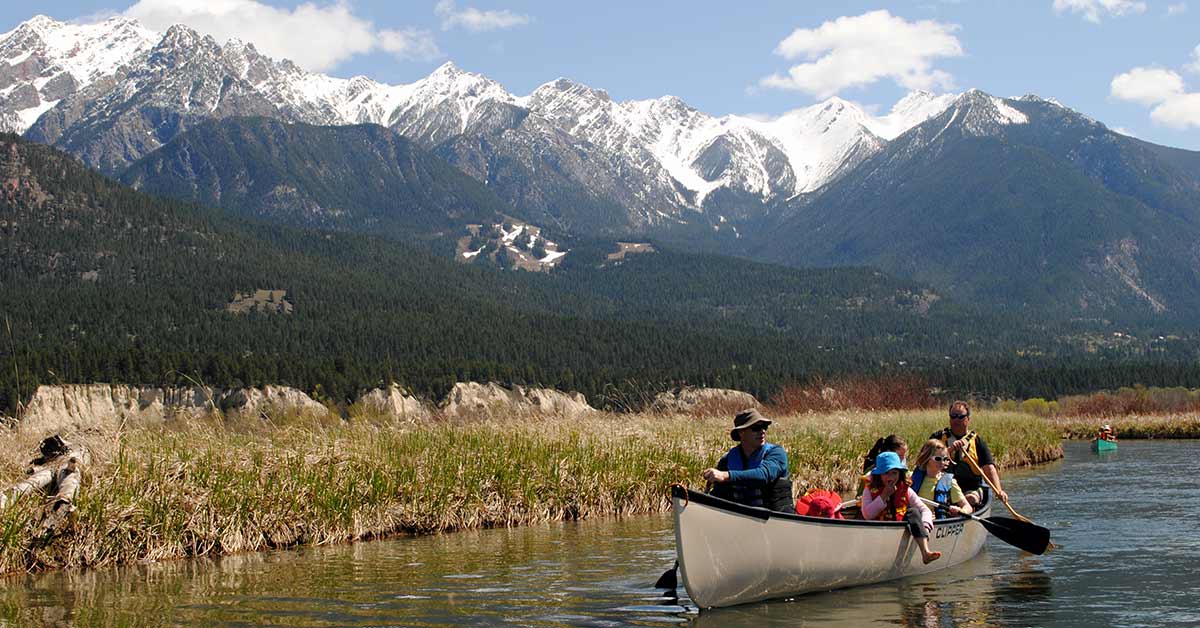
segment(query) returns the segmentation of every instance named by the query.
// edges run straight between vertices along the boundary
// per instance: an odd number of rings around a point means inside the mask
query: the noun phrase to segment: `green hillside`
[[[494,223],[515,210],[478,182],[393,131],[380,126],[324,127],[302,124],[289,124],[267,118],[229,118],[201,123],[127,168],[119,178],[125,183],[145,192],[232,210],[244,215],[285,225],[350,230],[409,238],[428,238],[448,229],[459,230],[467,223]]]
[[[0,409],[11,413],[18,397],[39,383],[105,382],[160,385],[200,382],[214,386],[288,384],[341,404],[367,388],[395,380],[426,394],[442,394],[455,381],[484,380],[581,390],[597,403],[628,399],[678,383],[735,387],[765,397],[785,383],[849,373],[931,373],[940,385],[986,385],[995,391],[1019,384],[1010,373],[1026,373],[1072,356],[1076,346],[1053,330],[981,316],[913,282],[896,281],[869,269],[801,270],[664,250],[609,259],[613,243],[576,241],[565,268],[547,275],[459,264],[395,240],[345,232],[316,231],[254,223],[226,211],[149,196],[115,184],[53,149],[5,136],[0,141],[0,310],[11,327],[0,346]],[[1092,359],[1121,360],[1146,355],[1145,346],[1101,346]],[[1072,391],[1097,377],[1066,382]],[[960,373],[953,365],[978,364]]]
[[[441,393],[456,380],[492,380],[574,388],[594,396],[618,386],[662,386],[678,381],[733,386],[764,393],[783,381],[877,364],[870,347],[897,347],[895,336],[853,345],[853,350],[831,351],[814,337],[831,337],[830,326],[768,330],[773,303],[764,303],[754,314],[723,322],[725,302],[698,290],[695,303],[663,308],[653,300],[635,295],[658,290],[688,272],[698,279],[679,288],[690,291],[705,283],[689,258],[671,259],[666,277],[641,286],[632,266],[601,269],[588,264],[551,278],[457,264],[392,240],[335,232],[308,231],[250,223],[220,211],[145,195],[114,184],[57,151],[6,135],[0,148],[0,173],[9,184],[0,195],[4,237],[0,306],[12,325],[11,345],[4,344],[3,406],[12,409],[18,385],[26,392],[36,383],[105,381],[150,384],[182,383],[188,378],[219,386],[287,383],[341,402],[365,388],[392,379],[429,393]],[[854,293],[844,282],[829,279],[782,302],[779,313],[810,303],[821,320],[836,313],[827,306]],[[258,290],[285,290],[291,313],[231,313],[227,308],[237,295]],[[614,271],[634,283],[607,296],[596,288]],[[865,299],[892,291],[880,277],[865,273]],[[782,269],[793,286],[804,283],[802,271]],[[768,273],[759,265],[741,264],[756,273]],[[878,306],[899,313],[910,307]],[[744,291],[760,285],[747,280]]]

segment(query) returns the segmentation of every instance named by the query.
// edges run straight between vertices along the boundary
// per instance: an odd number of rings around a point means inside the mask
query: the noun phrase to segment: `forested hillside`
[[[485,380],[578,389],[599,402],[683,382],[734,387],[765,396],[786,382],[845,373],[909,371],[992,356],[990,386],[1011,386],[1011,357],[1017,348],[1036,358],[1021,363],[1035,366],[1071,355],[1074,347],[1049,329],[981,317],[914,283],[895,281],[868,269],[806,271],[667,251],[609,259],[611,243],[579,242],[572,264],[550,276],[459,264],[392,240],[349,233],[302,230],[253,223],[224,211],[148,196],[116,184],[52,149],[5,135],[0,141],[0,309],[7,321],[0,357],[0,407],[11,413],[18,395],[38,383],[106,381],[157,385],[199,382],[216,386],[287,384],[341,404],[365,388],[393,380],[436,396],[456,381]],[[227,309],[238,293],[286,290],[287,309],[238,313]],[[1099,347],[1114,360],[1145,355],[1145,346]]]
[[[411,239],[428,238],[448,228],[457,236],[468,223],[494,224],[515,211],[484,186],[393,131],[377,125],[330,127],[286,123],[268,118],[233,118],[203,122],[128,168],[119,178],[136,189],[226,209],[281,224],[332,229],[348,229]]]
[[[13,329],[5,347],[4,406],[12,409],[18,387],[26,391],[36,383],[96,381],[167,384],[193,379],[212,385],[290,384],[341,401],[365,387],[392,379],[429,393],[443,392],[452,382],[471,379],[531,383],[577,389],[593,395],[629,382],[642,387],[680,381],[734,386],[763,392],[779,381],[804,377],[806,373],[859,366],[864,354],[825,351],[804,331],[762,333],[767,318],[759,313],[720,324],[720,302],[701,308],[662,309],[635,296],[648,288],[613,289],[623,297],[599,295],[585,286],[602,284],[601,269],[583,265],[574,288],[564,289],[562,281],[456,264],[395,241],[334,232],[306,231],[251,224],[219,211],[148,196],[116,185],[57,151],[7,136],[1,148],[3,241],[0,304]],[[236,293],[261,289],[286,290],[291,314],[231,313],[224,309]],[[818,298],[792,297],[785,310],[806,303],[828,315],[831,295],[820,294],[840,282],[827,281],[813,289]],[[888,292],[874,277],[865,290]],[[674,261],[676,272],[686,272],[687,262]],[[787,270],[798,282],[803,272]]]

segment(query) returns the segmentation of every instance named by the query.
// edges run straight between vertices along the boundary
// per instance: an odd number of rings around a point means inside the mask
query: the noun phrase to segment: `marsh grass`
[[[1091,439],[1095,437],[1101,425],[1108,424],[1115,430],[1119,439],[1191,439],[1200,438],[1200,413],[1173,413],[1171,414],[1139,415],[1112,417],[1098,417],[1078,416],[1045,418],[1046,423],[1060,432],[1063,438],[1078,439]]]
[[[697,418],[681,416],[599,414],[582,420],[514,417],[467,423],[398,423],[374,416],[336,423],[286,415],[239,425],[216,420],[87,436],[95,459],[83,479],[76,520],[63,534],[51,539],[32,538],[40,500],[25,498],[0,513],[0,572],[74,566],[97,566],[246,552],[305,544],[341,543],[400,533],[427,533],[604,516],[626,516],[668,510],[668,485],[677,482],[699,486],[699,474],[731,446],[728,417]],[[798,494],[813,486],[846,491],[853,487],[866,448],[879,436],[896,431],[915,444],[944,424],[944,411],[916,412],[810,414],[777,418],[768,438],[787,447]],[[1009,412],[980,415],[978,425],[1003,466],[1030,464],[1062,456],[1056,429],[1038,418]],[[0,435],[0,480],[5,486],[16,480],[37,439],[8,431]]]

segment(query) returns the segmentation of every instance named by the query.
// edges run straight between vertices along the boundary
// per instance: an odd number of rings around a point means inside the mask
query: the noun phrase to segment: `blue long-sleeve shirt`
[[[746,505],[770,507],[771,491],[765,489],[774,482],[787,477],[788,467],[786,451],[781,446],[768,443],[747,457],[743,455],[740,445],[733,448],[718,461],[717,469],[730,472],[730,482],[717,485],[715,491],[717,495]],[[783,510],[783,505],[775,504],[776,508]]]
[[[730,474],[730,481],[736,485],[750,487],[760,487],[787,475],[788,463],[786,452],[782,446],[766,443],[749,457],[745,458],[740,445],[733,448],[722,457],[717,466],[719,470],[728,470]]]

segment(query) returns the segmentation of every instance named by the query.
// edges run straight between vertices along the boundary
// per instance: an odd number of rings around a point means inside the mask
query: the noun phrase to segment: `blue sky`
[[[446,61],[493,78],[518,96],[560,76],[605,89],[617,100],[655,98],[669,93],[710,114],[778,114],[835,95],[884,111],[914,86],[940,92],[977,88],[1003,97],[1032,93],[1053,98],[1122,131],[1162,144],[1200,151],[1200,0],[918,0],[892,3],[844,1],[742,2],[671,1],[537,2],[530,0],[311,1],[273,0],[61,0],[43,5],[8,2],[0,8],[0,29],[5,31],[40,12],[61,20],[92,21],[124,12],[157,29],[178,20],[223,39],[233,33],[275,56],[289,56],[308,68],[339,76],[362,74],[387,83],[412,83]]]

